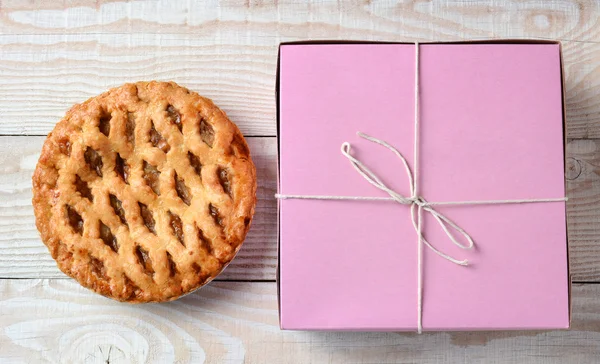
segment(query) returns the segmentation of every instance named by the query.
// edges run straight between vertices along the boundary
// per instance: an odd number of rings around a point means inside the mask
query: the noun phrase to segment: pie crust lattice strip
[[[250,227],[256,203],[256,173],[247,144],[239,130],[213,102],[173,83],[151,81],[123,85],[73,107],[47,137],[33,177],[33,202],[37,226],[43,240],[62,271],[78,280],[82,285],[104,295],[121,301],[136,302],[164,301],[175,299],[201,286],[214,278],[237,253]]]

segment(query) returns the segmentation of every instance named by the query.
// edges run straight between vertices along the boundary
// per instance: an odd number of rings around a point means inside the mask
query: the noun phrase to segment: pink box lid
[[[425,44],[420,46],[420,143],[419,182],[421,194],[429,201],[495,200],[565,197],[560,49],[558,44]],[[353,153],[398,192],[409,196],[408,178],[400,161],[391,152],[355,136],[358,130],[385,140],[400,150],[412,167],[414,134],[414,96],[415,46],[411,44],[300,44],[280,47],[279,92],[280,194],[368,196],[388,197],[358,174],[339,150],[344,141],[352,143]],[[417,325],[417,237],[412,225],[409,207],[392,202],[358,201],[280,200],[280,316],[282,329],[339,330],[415,330]],[[450,206],[436,208],[471,234],[476,248],[467,251],[454,247],[430,214],[424,214],[424,236],[440,250],[471,263],[467,267],[455,265],[424,249],[423,327],[427,330],[529,329],[567,328],[569,324],[569,288],[565,202],[472,206]]]

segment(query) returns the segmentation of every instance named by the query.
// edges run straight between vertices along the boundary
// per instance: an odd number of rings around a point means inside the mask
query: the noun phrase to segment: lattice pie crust
[[[73,107],[46,138],[33,178],[33,202],[37,226],[43,240],[62,271],[96,292],[120,301],[143,302],[172,300],[201,286],[216,276],[238,251],[250,226],[256,202],[256,175],[247,144],[239,130],[213,102],[174,83],[154,82],[123,85]]]

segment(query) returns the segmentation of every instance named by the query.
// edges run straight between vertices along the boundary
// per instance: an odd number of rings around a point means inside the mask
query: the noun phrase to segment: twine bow
[[[360,161],[350,154],[351,150],[351,145],[347,142],[343,143],[341,149],[342,153],[351,163],[355,170],[371,184],[377,188],[385,192],[396,202],[403,205],[410,205],[411,211],[411,218],[413,226],[421,242],[438,255],[443,258],[453,263],[464,266],[468,265],[468,260],[459,260],[438,250],[426,240],[422,233],[421,227],[422,211],[426,211],[432,215],[452,242],[458,247],[464,249],[472,249],[474,245],[473,238],[463,229],[444,215],[435,210],[423,197],[416,194],[415,181],[411,170],[406,159],[396,148],[384,141],[370,136],[359,131],[357,135],[367,140],[382,146],[393,152],[402,162],[406,170],[409,182],[411,198],[404,196],[388,187],[379,177]],[[458,241],[452,233],[449,228],[453,229],[457,232],[464,236],[468,243],[465,245]]]

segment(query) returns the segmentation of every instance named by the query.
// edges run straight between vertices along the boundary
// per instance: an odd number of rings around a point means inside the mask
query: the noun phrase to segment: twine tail
[[[418,316],[417,319],[417,330],[418,334],[421,334],[423,329],[422,319],[423,317],[423,255],[422,220],[422,207],[417,205],[417,231],[418,235],[417,254],[418,259],[417,263],[418,275],[418,285],[417,300],[418,298],[417,306],[418,304],[417,311]]]

